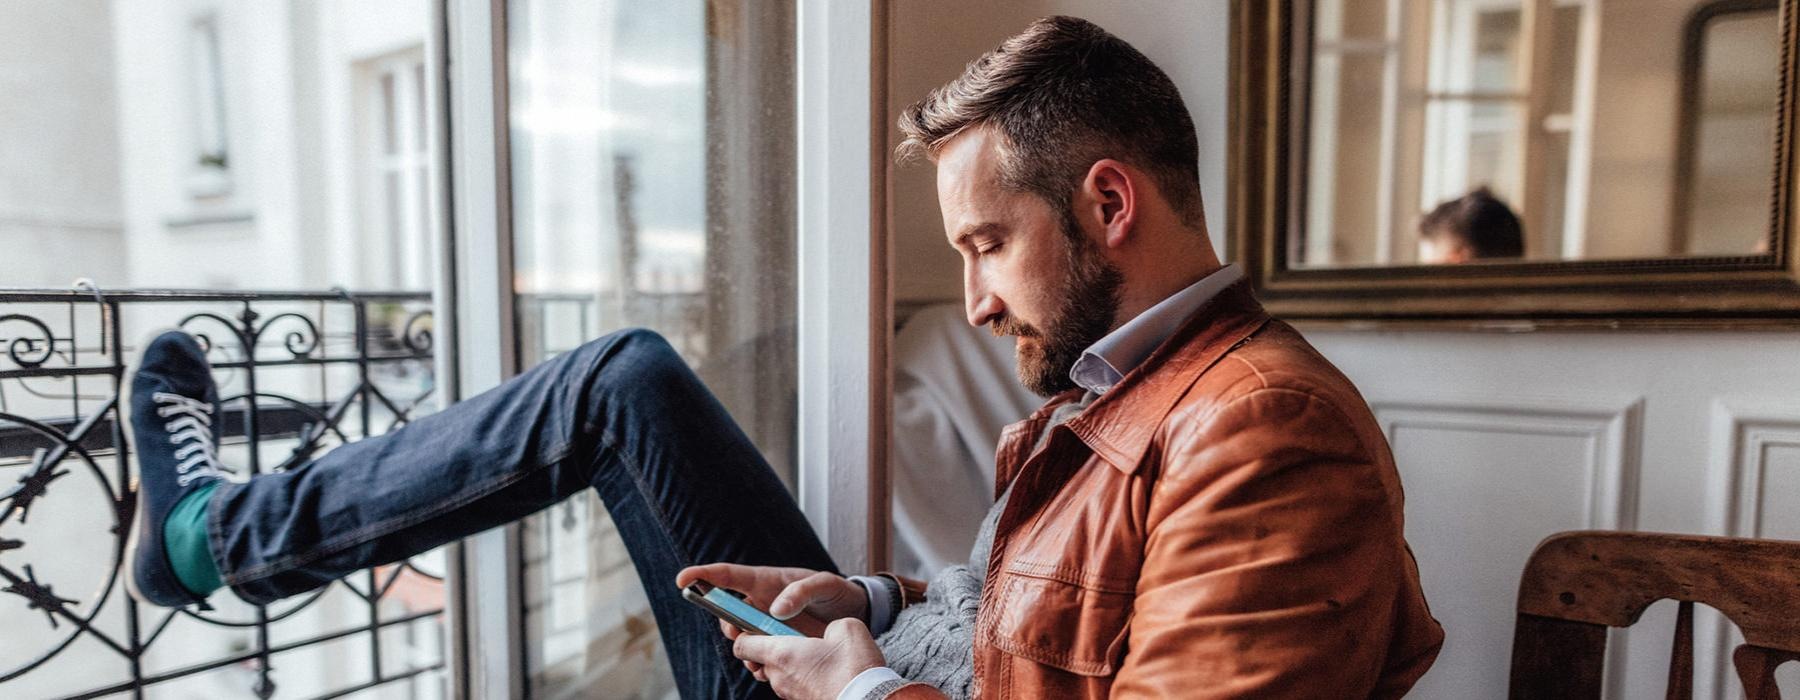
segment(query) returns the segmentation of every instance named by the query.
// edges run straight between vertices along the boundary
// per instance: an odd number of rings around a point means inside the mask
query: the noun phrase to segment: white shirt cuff
[[[895,594],[892,581],[882,576],[851,576],[850,579],[862,584],[868,597],[868,617],[866,621],[872,636],[879,636],[892,626],[892,600]]]
[[[894,680],[903,680],[902,676],[890,668],[885,666],[869,669],[864,671],[851,680],[837,696],[838,700],[861,700],[882,684]]]

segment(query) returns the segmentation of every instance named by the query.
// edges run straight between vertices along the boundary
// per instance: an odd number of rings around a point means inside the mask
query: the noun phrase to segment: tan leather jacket
[[[1042,450],[1028,454],[1055,406],[1080,397],[1068,392],[1004,432],[998,449],[996,491],[1017,480],[998,524],[974,637],[975,686],[977,697],[1400,698],[1433,662],[1444,637],[1423,599],[1415,563],[1402,534],[1402,490],[1384,435],[1353,385],[1285,323],[1271,320],[1240,283],[1220,294],[1131,374],[1077,417],[1053,429]],[[936,690],[913,684],[892,697],[937,697]]]

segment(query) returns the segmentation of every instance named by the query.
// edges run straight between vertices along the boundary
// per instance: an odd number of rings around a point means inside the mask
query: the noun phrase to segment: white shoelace
[[[169,442],[176,447],[174,457],[180,461],[176,468],[179,486],[186,486],[196,479],[207,477],[225,478],[226,472],[218,460],[214,450],[211,426],[213,407],[208,403],[173,393],[157,392],[150,397],[159,404],[158,414],[165,418],[176,416],[164,426],[170,434]]]

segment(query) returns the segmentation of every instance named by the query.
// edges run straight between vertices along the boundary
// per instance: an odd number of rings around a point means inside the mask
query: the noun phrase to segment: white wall
[[[357,65],[378,57],[421,49],[430,21],[425,0],[231,3],[217,0],[74,0],[54,3],[7,3],[0,25],[0,93],[10,98],[0,115],[0,250],[0,286],[66,287],[75,277],[89,277],[104,287],[310,288],[393,288],[386,266],[366,263],[387,246],[369,244],[368,223],[356,213],[374,206],[358,191],[374,189],[356,164],[360,123]],[[191,20],[208,14],[217,16],[234,187],[228,196],[195,197],[186,189],[196,152],[194,83],[188,29]]]
[[[1416,698],[1504,697],[1518,575],[1534,544],[1555,531],[1594,527],[1800,538],[1800,399],[1800,332],[1551,332],[1508,334],[1446,331],[1367,332],[1302,329],[1365,392],[1390,436],[1407,491],[1408,536],[1418,558],[1428,598],[1448,637],[1443,654],[1412,695]],[[956,73],[960,66],[1039,15],[1060,12],[1085,16],[1132,42],[1170,73],[1186,97],[1200,132],[1202,184],[1215,243],[1223,237],[1228,61],[1227,0],[1181,3],[1033,2],[998,8],[919,0],[895,0],[891,22],[890,115]],[[929,166],[896,171],[891,198],[897,299],[903,301],[959,299],[957,260],[944,243]],[[1662,603],[1628,637],[1619,698],[1659,696],[1666,674],[1671,615]],[[1725,648],[1704,634],[1698,662],[1706,669]],[[1595,162],[1595,179],[1608,177],[1605,162]]]
[[[1800,476],[1800,363],[1800,335],[1792,333],[1367,333],[1310,331],[1307,335],[1361,387],[1389,432],[1408,492],[1408,527],[1433,608],[1450,636],[1437,667],[1421,685],[1420,697],[1478,697],[1503,683],[1517,577],[1532,546],[1550,532],[1567,529],[1612,528],[1800,539],[1796,476]],[[1658,695],[1666,673],[1670,618],[1664,604],[1632,633],[1624,698]],[[1698,654],[1704,663],[1709,648],[1704,641]]]
[[[378,191],[358,169],[357,152],[365,125],[359,119],[359,63],[396,52],[421,49],[430,22],[424,0],[376,3],[345,2],[251,3],[193,0],[164,3],[116,0],[119,112],[130,117],[120,123],[130,285],[252,289],[393,288],[393,281],[378,272],[389,266],[364,263],[384,248],[369,241],[376,233],[359,213],[376,205],[364,193]],[[226,130],[233,182],[229,194],[197,197],[186,188],[195,158],[195,111],[206,106],[195,98],[189,27],[195,17],[216,16],[225,94]]]
[[[190,1],[177,3],[115,2],[120,112],[130,117],[121,123],[130,285],[230,288],[296,288],[301,276],[298,266],[271,263],[295,260],[298,247],[284,213],[292,207],[291,180],[282,174],[293,170],[290,154],[278,145],[291,140],[292,100],[284,94],[285,81],[251,78],[290,75],[285,8],[268,3],[225,3]],[[208,12],[217,15],[226,109],[225,128],[234,180],[230,195],[195,199],[186,190],[197,150],[194,120],[201,103],[194,96],[188,27],[192,19]]]
[[[0,5],[0,93],[6,103],[0,109],[0,269],[0,286],[66,288],[78,275],[103,280],[120,278],[125,264],[120,256],[93,254],[119,248],[122,221],[111,38],[112,19],[103,0],[74,0],[54,3],[18,2]]]

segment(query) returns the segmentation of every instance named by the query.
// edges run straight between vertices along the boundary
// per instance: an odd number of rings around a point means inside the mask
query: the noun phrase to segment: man
[[[1520,221],[1511,209],[1484,186],[1455,199],[1441,203],[1422,219],[1420,225],[1419,257],[1422,264],[1459,264],[1483,260],[1519,258],[1524,255],[1523,231]]]
[[[789,497],[737,428],[661,340],[640,330],[605,337],[392,434],[346,445],[301,468],[236,484],[219,480],[206,422],[214,396],[199,351],[182,335],[164,336],[151,346],[133,385],[145,517],[134,534],[134,587],[162,605],[192,604],[223,583],[253,603],[295,594],[370,565],[391,561],[533,512],[591,483],[607,503],[649,594],[684,696],[779,694],[787,698],[1176,696],[1183,697],[1399,697],[1430,665],[1443,637],[1426,609],[1401,525],[1401,490],[1383,437],[1355,389],[1288,326],[1269,319],[1250,297],[1237,269],[1220,265],[1203,229],[1194,128],[1171,81],[1135,49],[1086,21],[1060,17],[1038,21],[904,114],[907,148],[936,159],[946,232],[964,260],[968,321],[1016,337],[1020,381],[1052,400],[1004,434],[997,456],[996,503],[981,527],[968,567],[948,567],[924,589],[895,577],[840,577]],[[679,599],[677,588],[699,578],[736,591],[822,638],[740,636]]]

